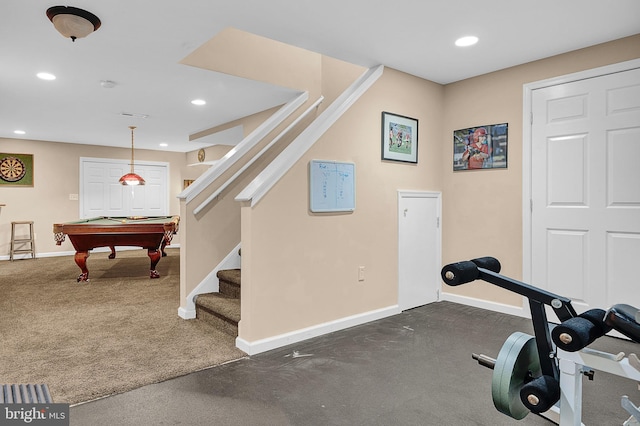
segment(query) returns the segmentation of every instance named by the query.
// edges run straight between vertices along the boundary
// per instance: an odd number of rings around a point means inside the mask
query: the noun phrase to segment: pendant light
[[[122,176],[118,181],[123,185],[135,186],[136,185],[145,185],[145,180],[140,176],[134,173],[134,130],[137,126],[128,126],[131,130],[131,168],[130,172]]]

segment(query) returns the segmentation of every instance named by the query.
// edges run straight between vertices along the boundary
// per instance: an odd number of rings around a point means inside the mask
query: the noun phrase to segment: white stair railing
[[[207,199],[194,209],[193,214],[196,215],[215,199],[245,171],[257,160],[264,154],[276,143],[283,137],[311,112],[321,104],[324,99],[325,98],[321,96],[318,100],[311,105],[308,109],[299,116],[277,136],[270,142],[258,153],[241,167],[234,175],[216,189]]]
[[[372,86],[383,73],[384,67],[380,65],[369,69],[352,84],[292,142],[244,189],[238,195],[234,200],[238,201],[251,201],[251,206],[255,205],[326,131]]]
[[[203,191],[207,190],[212,183],[235,164],[249,151],[287,118],[298,108],[308,100],[308,92],[304,92],[294,99],[284,105],[275,113],[253,131],[233,148],[219,161],[205,172],[194,182],[177,196],[180,200],[185,200],[187,204]]]

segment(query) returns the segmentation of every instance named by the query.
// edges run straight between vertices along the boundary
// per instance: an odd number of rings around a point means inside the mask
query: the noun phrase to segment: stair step
[[[241,274],[240,269],[231,269],[227,270],[221,270],[217,272],[217,276],[219,280],[219,293],[229,297],[234,298],[240,299],[241,295],[240,284],[241,278]]]
[[[241,269],[229,269],[225,270],[220,270],[216,273],[219,280],[223,280],[229,282],[238,286],[240,286],[241,282]]]
[[[196,306],[196,317],[233,336],[238,336],[238,323],[240,320],[240,299],[229,297],[220,293],[206,293],[198,295],[195,302]]]

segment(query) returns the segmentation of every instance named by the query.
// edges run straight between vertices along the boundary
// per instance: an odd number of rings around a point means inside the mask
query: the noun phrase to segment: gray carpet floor
[[[73,404],[137,388],[243,357],[244,353],[235,347],[235,338],[198,320],[186,321],[178,317],[179,297],[179,249],[167,249],[168,254],[157,265],[161,278],[149,279],[150,261],[146,250],[120,251],[115,259],[110,260],[104,252],[92,253],[87,263],[90,271],[90,282],[78,283],[76,278],[80,271],[71,256],[19,260],[0,264],[0,384],[41,383],[48,385],[54,402]]]
[[[306,425],[549,425],[547,420],[531,414],[519,422],[494,410],[491,394],[491,370],[479,365],[470,357],[473,352],[496,357],[505,340],[515,331],[532,333],[531,322],[526,319],[447,302],[439,302],[405,312],[398,315],[201,371],[103,399],[71,407],[71,425]],[[620,397],[626,393],[638,405],[640,398],[636,382],[597,372],[594,381],[584,380],[583,405],[583,422],[588,425],[620,425],[630,416],[620,407]],[[611,352],[640,353],[640,345],[605,336],[590,347]]]

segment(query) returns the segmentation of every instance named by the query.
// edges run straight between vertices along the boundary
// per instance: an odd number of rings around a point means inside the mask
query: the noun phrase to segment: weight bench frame
[[[500,266],[498,261],[494,259],[497,265],[489,265],[479,259],[471,260],[476,265],[478,273],[476,278],[521,295],[528,299],[530,311],[542,374],[553,377],[558,380],[560,379],[559,368],[553,357],[555,352],[545,308],[545,304],[551,307],[561,322],[578,316],[569,299],[505,276],[499,274]],[[442,272],[444,282],[450,283],[445,277],[446,265]],[[481,264],[494,267],[495,271],[479,266]],[[460,262],[452,265],[458,265],[464,262]]]
[[[556,378],[560,385],[560,401],[545,413],[539,414],[564,426],[577,426],[584,425],[581,421],[582,405],[582,375],[594,369],[638,381],[640,386],[640,361],[636,355],[631,353],[628,359],[622,352],[616,355],[585,348],[576,352],[567,352],[555,346],[551,337],[551,328],[547,319],[545,305],[551,306],[561,323],[578,316],[569,299],[499,274],[501,267],[498,259],[488,257],[447,265],[443,268],[441,274],[444,282],[454,286],[480,279],[528,298],[538,355],[542,374]],[[607,324],[638,343],[635,324],[633,334],[628,327],[617,328],[615,306],[607,314]],[[621,403],[623,408],[633,416],[624,425],[635,419],[640,425],[640,409],[631,403],[627,396],[623,396]],[[640,316],[640,310],[635,315],[636,324]],[[460,273],[461,277],[456,277],[455,272]],[[469,267],[472,262],[476,268]]]

